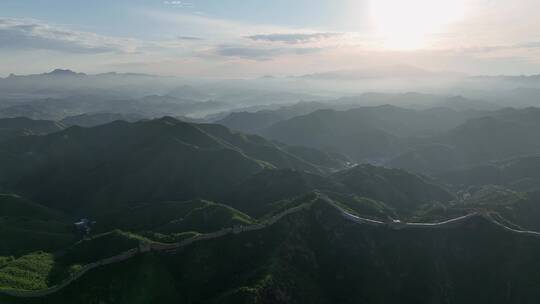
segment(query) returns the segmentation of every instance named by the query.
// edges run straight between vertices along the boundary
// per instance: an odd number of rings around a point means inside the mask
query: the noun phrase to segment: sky
[[[0,75],[40,73],[57,68],[65,68],[88,73],[117,71],[204,78],[248,78],[266,75],[287,76],[339,70],[363,69],[377,66],[409,65],[434,71],[480,75],[540,74],[540,1],[534,0],[233,0],[0,0]]]

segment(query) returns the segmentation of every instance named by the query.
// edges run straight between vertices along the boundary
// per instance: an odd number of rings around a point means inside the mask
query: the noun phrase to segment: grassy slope
[[[96,235],[91,238],[79,241],[55,255],[43,252],[26,254],[16,259],[7,256],[0,259],[0,275],[1,279],[0,288],[36,290],[50,287],[62,281],[72,272],[87,264],[106,258],[111,257],[136,247],[142,242],[176,242],[200,233],[217,231],[225,227],[232,227],[236,225],[247,225],[253,223],[250,217],[227,206],[199,200],[185,202],[165,202],[152,207],[138,208],[120,217],[120,226],[135,229],[144,229],[143,236],[118,230]],[[148,221],[149,214],[153,220]]]
[[[216,231],[226,227],[232,227],[236,225],[245,225],[251,223],[253,219],[239,211],[225,205],[215,203],[203,200],[191,200],[183,202],[175,202],[171,201],[145,205],[115,214],[114,214],[103,223],[101,229],[110,228],[118,228],[123,230],[137,232],[169,234],[188,232],[196,232],[203,233]]]
[[[55,262],[55,258],[52,254],[43,252],[36,252],[31,254],[25,255],[9,262],[0,269],[0,288],[5,289],[36,290],[44,289],[60,282],[69,274],[69,268]]]
[[[116,255],[138,246],[140,241],[146,240],[138,236],[119,231],[114,231],[109,233],[101,234],[86,240],[81,240],[65,250],[60,254],[55,254],[39,251],[27,254],[17,258],[4,259],[0,259],[0,288],[5,289],[36,290],[44,289],[55,285],[63,281],[71,274],[79,270],[83,265]]]
[[[4,255],[18,255],[37,250],[43,250],[47,251],[56,250],[73,242],[75,238],[70,220],[66,215],[33,202],[19,196],[7,194],[0,194],[0,240],[0,256]]]

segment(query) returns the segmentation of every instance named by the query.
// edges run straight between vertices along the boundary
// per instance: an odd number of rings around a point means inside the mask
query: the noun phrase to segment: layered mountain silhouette
[[[57,132],[62,130],[66,127],[64,124],[52,121],[42,120],[34,120],[23,117],[15,117],[17,118],[0,119],[0,142],[3,141],[21,136],[30,135],[42,135]]]
[[[459,169],[454,169],[443,172],[438,176],[442,179],[453,185],[460,185],[464,187],[472,186],[497,185],[509,187],[518,191],[527,191],[538,190],[540,186],[540,177],[538,173],[540,164],[540,156],[523,156],[499,161],[495,161],[481,165],[475,165]]]
[[[103,112],[101,113],[88,113],[72,116],[65,117],[61,121],[62,124],[69,127],[71,126],[92,127],[102,125],[113,122],[119,120],[129,122],[134,122],[145,119],[144,117],[136,114],[127,114],[109,113]]]
[[[424,204],[432,202],[446,202],[450,201],[454,198],[451,193],[435,183],[431,182],[427,179],[400,169],[390,169],[368,165],[357,166],[357,167],[334,174],[335,179],[342,183],[352,192],[362,197],[366,197],[384,202],[400,213],[405,214],[413,212],[417,210]]]
[[[356,108],[346,111],[322,110],[280,122],[260,132],[264,136],[290,144],[300,144],[339,152],[357,161],[388,158],[398,154],[407,146],[404,138],[416,136],[430,136],[444,132],[465,122],[470,115],[448,109],[437,109],[418,111],[388,105],[386,106]]]
[[[489,115],[469,120],[440,136],[436,136],[423,141],[423,143],[392,160],[388,165],[424,172],[433,172],[483,163],[491,161],[540,153],[539,134],[540,111],[536,108],[527,108],[525,109],[506,109],[494,112]]]
[[[266,168],[288,168],[319,173],[331,169],[312,164],[260,137],[233,132],[223,126],[186,123],[167,117],[162,119],[132,123],[119,121],[93,128],[72,127],[50,135],[21,137],[5,142],[0,150],[1,184],[6,188],[23,194],[47,205],[66,210],[98,210],[102,208],[110,209],[130,203],[166,200],[183,200],[198,197],[215,198],[242,181]]]

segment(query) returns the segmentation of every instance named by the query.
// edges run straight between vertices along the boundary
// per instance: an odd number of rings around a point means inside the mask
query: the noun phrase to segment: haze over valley
[[[359,1],[123,1],[5,1],[0,4],[0,297],[0,304],[69,303],[401,303],[535,303],[540,297],[540,107],[540,25],[534,13],[540,6],[534,1],[363,0]]]

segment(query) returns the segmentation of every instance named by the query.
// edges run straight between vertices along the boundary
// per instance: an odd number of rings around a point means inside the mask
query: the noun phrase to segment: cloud
[[[182,8],[191,8],[195,6],[191,3],[190,3],[183,1],[174,0],[172,1],[163,1],[164,6],[165,5]]]
[[[282,26],[270,25],[254,23],[248,23],[237,20],[224,19],[201,14],[187,13],[178,11],[136,10],[137,14],[161,24],[160,32],[170,32],[174,33],[178,29],[182,29],[182,33],[186,33],[190,36],[203,37],[207,40],[212,40],[227,41],[239,39],[260,33],[287,32],[293,31],[290,28]]]
[[[280,33],[266,34],[262,34],[247,36],[246,38],[256,41],[279,42],[291,44],[295,44],[312,42],[337,37],[343,35],[339,33],[335,33],[321,32],[319,33]]]
[[[273,59],[279,56],[288,55],[301,55],[315,53],[321,50],[320,48],[265,48],[249,46],[241,46],[221,45],[212,49],[210,52],[211,55],[223,57],[230,57],[246,59],[260,61]]]
[[[110,52],[125,53],[134,52],[136,48],[136,42],[131,39],[102,36],[94,33],[75,31],[51,26],[34,20],[22,19],[0,18],[0,49],[31,50],[49,50],[73,53],[105,53]]]
[[[529,42],[520,44],[515,46],[517,48],[526,48],[533,49],[540,48],[540,41],[535,41],[533,42]]]
[[[528,42],[524,43],[521,43],[509,45],[490,45],[473,47],[469,47],[457,49],[449,49],[446,51],[459,51],[463,53],[481,54],[499,52],[499,51],[518,50],[536,49],[540,49],[540,42]]]
[[[191,41],[200,41],[204,40],[203,38],[192,36],[179,36],[176,38],[180,40]]]

